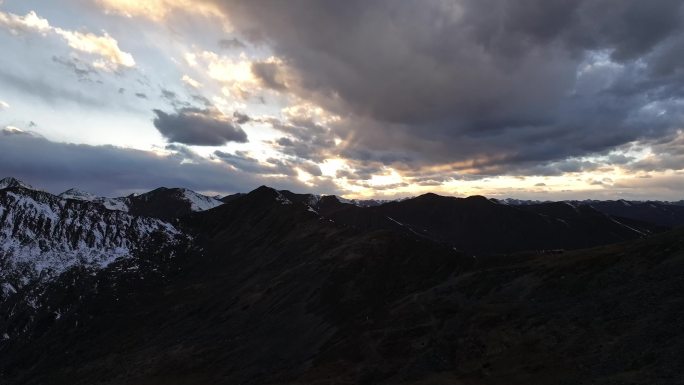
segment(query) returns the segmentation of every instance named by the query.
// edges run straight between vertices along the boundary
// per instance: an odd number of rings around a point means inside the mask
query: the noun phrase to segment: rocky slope
[[[97,203],[82,200],[68,199],[33,189],[17,181],[10,183],[0,183],[0,230],[0,304],[14,297],[22,297],[24,302],[36,308],[41,300],[41,289],[67,272],[76,269],[93,272],[99,271],[118,261],[130,259],[134,265],[140,256],[154,250],[178,248],[188,242],[187,236],[171,224],[158,219],[133,216],[119,210],[109,210]]]

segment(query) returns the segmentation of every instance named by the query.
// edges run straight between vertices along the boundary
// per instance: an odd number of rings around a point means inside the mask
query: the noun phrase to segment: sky
[[[0,0],[0,176],[13,176],[56,194],[72,187],[107,196],[119,196],[160,187],[185,187],[209,194],[245,193],[261,185],[301,192],[388,199],[433,192],[446,195],[551,200],[578,199],[684,200],[684,0],[289,0],[54,0]]]

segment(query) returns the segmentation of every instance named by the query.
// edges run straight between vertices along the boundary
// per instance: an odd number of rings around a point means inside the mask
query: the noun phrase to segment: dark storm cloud
[[[215,109],[183,108],[173,113],[169,113],[159,110],[154,110],[156,117],[154,120],[154,125],[158,130],[168,141],[190,145],[209,146],[218,146],[223,145],[229,142],[237,142],[244,143],[248,141],[246,133],[234,122]]]
[[[196,161],[204,159],[201,156],[185,145],[172,143],[165,146],[164,149],[173,153],[185,160],[189,160]]]
[[[29,133],[6,130],[0,131],[0,175],[17,177],[37,187],[56,193],[72,187],[78,187],[90,192],[107,196],[116,196],[125,195],[135,191],[146,191],[160,186],[173,187],[185,187],[200,191],[233,192],[246,192],[264,184],[277,188],[298,191],[312,191],[320,193],[338,193],[337,189],[324,179],[314,186],[307,186],[290,177],[265,177],[256,173],[230,169],[223,164],[199,158],[192,162],[186,162],[186,156],[160,156],[151,152],[108,146],[79,145],[53,142]],[[182,147],[174,147],[168,149],[184,151]]]
[[[287,88],[283,79],[282,69],[280,67],[277,63],[265,62],[254,62],[251,66],[252,73],[268,88],[280,91],[284,90]]]
[[[404,164],[413,167],[453,162],[455,169],[471,167],[468,161],[496,173],[602,152],[636,140],[650,140],[671,134],[680,124],[684,105],[681,101],[684,85],[684,35],[682,28],[682,0],[466,0],[459,1],[329,0],[264,1],[252,2],[215,0],[226,8],[237,30],[263,36],[287,65],[287,88],[282,80],[284,68],[271,62],[254,65],[253,72],[269,87],[290,92],[319,104],[343,118],[330,127],[345,141],[344,155],[354,159]]]
[[[268,119],[262,122],[270,124],[273,128],[290,136],[277,139],[273,144],[284,154],[303,159],[310,160],[316,162],[321,162],[330,155],[335,145],[334,134],[327,128],[308,119],[296,118],[291,118],[286,121],[282,121],[277,119]]]
[[[362,181],[371,179],[373,175],[378,175],[383,173],[384,169],[383,165],[378,162],[369,162],[355,161],[353,160],[348,163],[350,170],[338,170],[336,174],[337,178],[346,178],[351,181]]]
[[[233,154],[216,150],[213,155],[222,161],[241,171],[264,175],[272,175],[297,176],[296,168],[299,168],[315,177],[321,177],[323,173],[317,164],[307,161],[298,161],[270,158],[263,163],[244,152],[238,151]]]
[[[237,111],[236,110],[233,114],[233,117],[238,124],[243,124],[248,122],[252,119],[247,114],[241,113]]]
[[[290,165],[282,161],[277,163],[262,164],[256,159],[249,156],[245,153],[239,151],[234,154],[227,153],[222,151],[215,151],[214,156],[219,159],[237,169],[249,173],[275,175],[283,175],[292,176],[296,174]]]

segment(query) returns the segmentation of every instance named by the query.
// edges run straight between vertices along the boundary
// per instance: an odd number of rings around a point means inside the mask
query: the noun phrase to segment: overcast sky
[[[542,199],[684,199],[684,8],[680,0],[288,0],[233,1],[215,0],[0,0],[0,175],[17,177],[49,191],[59,192],[75,186],[101,195],[116,196],[163,186],[181,186],[212,194],[248,191],[263,184],[296,191],[383,198],[418,195],[429,191],[443,194]]]

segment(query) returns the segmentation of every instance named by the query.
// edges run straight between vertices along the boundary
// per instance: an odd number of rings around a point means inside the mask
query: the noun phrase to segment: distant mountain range
[[[592,201],[578,202],[505,202],[479,197],[458,198],[427,194],[399,201],[365,203],[336,197],[280,191],[263,186],[251,192],[217,199],[180,188],[160,188],[144,194],[105,199],[74,189],[55,196],[14,179],[0,179],[0,383],[5,384],[413,384],[676,384],[680,377],[684,347],[679,321],[684,317],[681,272],[684,267],[684,229],[683,205],[661,202]]]

